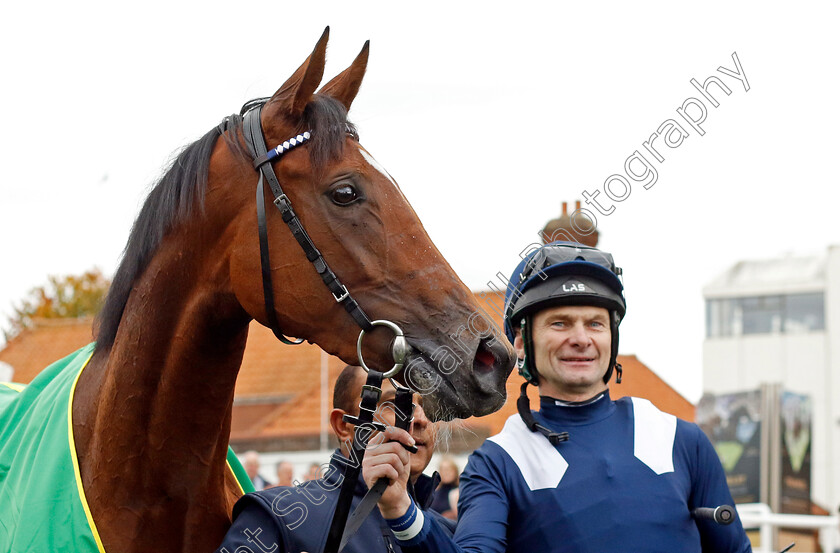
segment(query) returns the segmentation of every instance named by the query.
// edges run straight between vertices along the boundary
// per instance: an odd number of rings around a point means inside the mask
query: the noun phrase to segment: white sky
[[[709,109],[703,137],[693,131],[678,149],[660,148],[666,161],[654,164],[659,180],[649,191],[637,184],[612,215],[598,219],[602,247],[624,268],[629,312],[622,327],[622,353],[633,353],[693,402],[700,398],[704,310],[701,287],[738,260],[821,251],[840,240],[837,218],[838,88],[837,4],[704,3],[700,4],[644,3],[474,2],[144,2],[48,2],[5,2],[0,9],[5,31],[0,36],[0,104],[5,122],[0,143],[0,253],[0,315],[51,274],[79,273],[96,265],[110,275],[115,268],[131,224],[149,188],[172,153],[204,133],[251,98],[271,94],[308,55],[326,24],[332,26],[325,81],[351,62],[366,39],[372,39],[369,71],[351,114],[365,147],[395,176],[441,251],[471,288],[483,288],[498,270],[509,275],[518,257],[547,220],[559,214],[561,202],[582,199],[581,191],[600,189],[608,176],[623,170],[624,161],[689,97],[700,97],[688,80],[718,75],[732,90],[730,97],[717,92],[720,107]],[[715,71],[720,65],[734,70],[731,53],[736,52],[751,89]]]

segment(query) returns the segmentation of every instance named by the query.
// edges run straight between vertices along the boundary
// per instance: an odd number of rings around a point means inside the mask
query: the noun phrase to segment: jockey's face
[[[611,355],[611,336],[608,311],[604,308],[591,306],[554,306],[540,311],[532,317],[531,332],[534,350],[534,363],[539,373],[539,394],[570,401],[580,401],[589,399],[607,388],[603,380]],[[518,333],[513,344],[519,357],[524,358],[524,342]]]

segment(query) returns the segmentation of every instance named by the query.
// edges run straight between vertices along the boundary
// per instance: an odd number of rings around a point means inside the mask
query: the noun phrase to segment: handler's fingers
[[[400,482],[404,483],[408,478],[410,471],[410,457],[408,453],[399,442],[388,442],[369,446],[363,461],[363,477],[366,484],[370,487],[380,478],[386,478],[393,483]]]
[[[365,460],[371,464],[390,463],[399,470],[402,467],[407,467],[410,463],[410,455],[399,442],[387,442],[379,444],[369,444],[365,454]]]
[[[368,442],[368,446],[380,444],[387,442],[394,441],[402,443],[411,446],[415,446],[415,440],[407,431],[393,426],[388,426],[385,431],[378,434]]]
[[[363,464],[363,475],[366,482],[370,481],[374,482],[383,477],[392,481],[399,480],[403,465],[400,459],[392,455],[388,456],[381,456],[376,459]]]
[[[375,446],[370,446],[366,452],[363,462],[363,469],[367,471],[381,465],[389,465],[396,471],[398,475],[408,470],[410,463],[410,458],[408,452],[406,452],[398,442],[389,442]]]

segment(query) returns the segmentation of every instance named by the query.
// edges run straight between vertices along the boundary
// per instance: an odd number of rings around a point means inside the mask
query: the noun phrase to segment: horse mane
[[[94,325],[94,336],[97,351],[108,351],[112,346],[130,294],[136,282],[147,267],[167,233],[177,224],[190,220],[196,209],[203,214],[205,192],[209,174],[209,161],[217,140],[221,136],[234,155],[250,161],[250,156],[242,141],[243,116],[238,113],[224,118],[222,123],[182,150],[152,189],[132,226],[128,240],[102,309],[97,316]],[[311,165],[319,172],[328,162],[341,157],[346,132],[357,138],[355,127],[347,121],[346,108],[335,99],[316,94],[306,107],[296,134],[309,129],[313,134],[308,144]],[[244,109],[266,101],[261,99],[246,103]]]

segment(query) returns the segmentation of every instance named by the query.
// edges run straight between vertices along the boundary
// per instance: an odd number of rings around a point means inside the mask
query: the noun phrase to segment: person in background
[[[293,482],[293,464],[287,461],[281,461],[276,464],[277,486],[291,486]]]
[[[249,450],[244,454],[243,467],[251,480],[256,491],[262,490],[269,486],[268,482],[263,477],[259,475],[259,455],[257,451]]]
[[[455,520],[457,520],[458,513],[458,509],[457,507],[460,495],[460,488],[455,488],[450,491],[449,495],[449,499],[450,511],[448,511],[448,514],[443,514],[448,518]]]
[[[310,466],[308,471],[304,478],[304,481],[310,481],[317,480],[321,475],[321,466],[318,462],[313,462]]]
[[[346,366],[336,382],[329,422],[341,445],[333,454],[328,468],[322,471],[323,478],[304,482],[294,487],[277,487],[243,496],[235,505],[233,511],[233,523],[217,553],[263,552],[267,553],[302,552],[319,552],[323,550],[340,489],[339,483],[346,466],[352,463],[349,450],[355,427],[342,419],[345,414],[358,416],[361,390],[366,381],[366,374],[360,367]],[[418,451],[410,456],[409,492],[414,501],[423,508],[427,505],[439,480],[436,473],[432,478],[422,473],[431,460],[435,445],[436,427],[425,417],[420,396],[415,394],[416,405],[410,435]],[[377,509],[373,509],[341,553],[401,553],[400,547]],[[393,407],[395,391],[389,380],[384,380],[376,416],[377,420],[393,427],[396,417]],[[352,508],[356,507],[369,489],[360,475],[355,487]],[[438,518],[440,527],[450,536],[454,530],[454,523],[429,510],[429,518]],[[371,442],[382,438],[376,435],[371,438]],[[322,468],[318,465],[313,465],[317,472]]]
[[[438,469],[441,479],[441,483],[435,491],[430,508],[448,518],[452,519],[456,519],[456,515],[452,505],[452,492],[458,488],[459,484],[460,470],[454,459],[448,455],[444,455],[441,459]],[[457,505],[457,498],[455,502]]]

